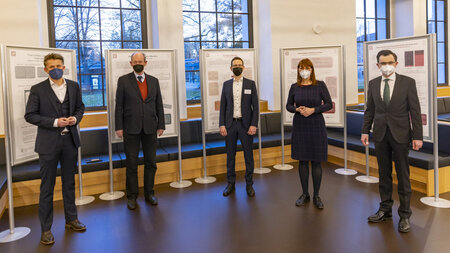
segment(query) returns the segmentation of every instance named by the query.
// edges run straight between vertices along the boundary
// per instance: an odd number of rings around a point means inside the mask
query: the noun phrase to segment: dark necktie
[[[144,77],[140,76],[137,76],[137,77],[140,83],[141,82],[142,84],[142,78]]]
[[[387,107],[388,105],[389,107],[390,99],[390,91],[389,82],[388,84],[389,80],[390,79],[384,79],[385,84],[384,89],[383,96],[383,100]]]

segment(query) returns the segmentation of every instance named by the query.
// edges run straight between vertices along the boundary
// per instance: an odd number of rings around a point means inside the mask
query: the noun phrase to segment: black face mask
[[[240,76],[242,74],[243,70],[243,69],[244,68],[236,67],[232,69],[234,75],[236,76]]]
[[[137,64],[138,65],[133,65],[133,68],[136,73],[141,73],[143,71],[144,67],[143,65]]]

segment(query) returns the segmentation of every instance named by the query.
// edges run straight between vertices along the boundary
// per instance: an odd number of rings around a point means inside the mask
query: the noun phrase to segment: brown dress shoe
[[[48,231],[42,232],[40,242],[41,243],[44,245],[50,245],[54,244],[55,240],[54,242],[54,237],[50,230]]]
[[[70,222],[66,222],[65,227],[66,228],[71,229],[75,231],[84,231],[86,230],[86,226],[77,219],[74,220]]]

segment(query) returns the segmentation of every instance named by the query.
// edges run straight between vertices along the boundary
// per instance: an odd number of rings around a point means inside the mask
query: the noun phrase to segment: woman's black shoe
[[[313,204],[319,209],[323,209],[324,207],[323,203],[322,202],[320,197],[318,196],[314,196],[313,199]]]
[[[295,204],[297,206],[301,206],[310,201],[310,196],[305,194],[302,194],[297,200]]]

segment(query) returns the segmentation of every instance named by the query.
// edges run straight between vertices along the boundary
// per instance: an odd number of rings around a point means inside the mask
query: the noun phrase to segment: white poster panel
[[[7,120],[9,125],[10,146],[12,162],[12,166],[18,164],[37,159],[39,155],[34,152],[35,143],[37,132],[37,126],[27,123],[24,118],[27,100],[32,86],[48,78],[47,74],[44,70],[44,66],[43,61],[45,56],[50,53],[56,53],[61,54],[64,58],[64,64],[66,67],[64,71],[63,77],[72,80],[76,80],[76,74],[75,51],[71,50],[48,48],[34,48],[28,47],[6,46],[5,55],[6,53],[6,76],[7,74],[6,84],[5,99],[7,99],[8,109],[8,116]]]
[[[392,50],[397,56],[398,65],[396,69],[396,73],[408,76],[415,80],[421,109],[423,129],[423,138],[427,141],[433,141],[433,128],[434,116],[432,103],[433,91],[436,87],[434,69],[436,62],[435,58],[432,52],[435,44],[433,34],[427,35],[376,41],[364,42],[364,60],[365,64],[364,68],[365,74],[365,95],[369,81],[381,75],[380,71],[376,65],[377,61],[376,54],[382,50]]]
[[[5,135],[5,131],[4,126],[5,126],[4,110],[4,106],[3,101],[4,103],[3,97],[4,99],[3,93],[4,95],[3,88],[3,83],[4,83],[6,79],[3,60],[4,60],[3,53],[4,55],[4,49],[3,45],[0,45],[1,50],[0,55],[0,99],[1,99],[0,104],[0,135]]]
[[[200,53],[201,89],[202,93],[202,110],[205,129],[205,133],[213,133],[219,131],[219,120],[220,102],[223,84],[226,81],[232,79],[233,72],[230,70],[231,60],[235,57],[239,57],[243,59],[245,67],[243,76],[248,79],[254,80],[258,88],[256,64],[256,57],[254,49],[202,49]]]
[[[344,91],[344,73],[343,68],[344,64],[343,59],[343,46],[325,46],[315,47],[293,48],[284,48],[280,50],[281,57],[282,85],[281,94],[282,92],[283,120],[283,124],[288,125],[292,125],[294,114],[284,109],[291,85],[297,82],[297,68],[298,64],[301,60],[306,58],[310,59],[314,66],[316,80],[324,81],[330,94],[333,104],[332,109],[323,113],[325,121],[327,127],[344,127],[344,114],[345,110]]]
[[[124,141],[115,134],[115,109],[117,84],[119,77],[131,73],[133,70],[130,64],[131,55],[136,52],[141,52],[145,54],[147,62],[145,69],[145,73],[156,77],[159,81],[163,103],[164,110],[165,124],[166,129],[160,138],[170,137],[178,135],[177,125],[179,121],[177,106],[178,101],[177,97],[177,83],[175,57],[175,50],[134,49],[133,50],[123,49],[107,50],[106,73],[107,71],[107,90],[108,102],[107,106],[108,110],[109,128],[112,143],[118,143]]]

